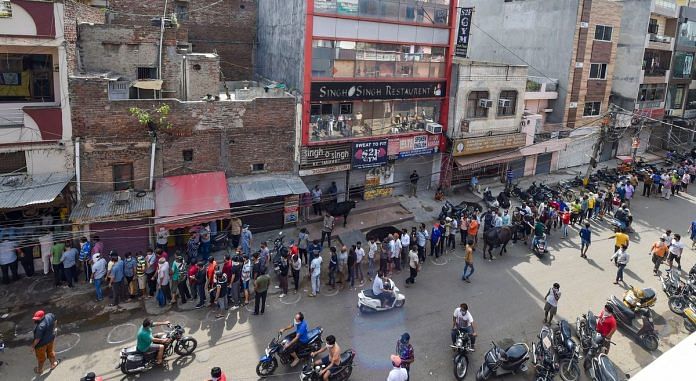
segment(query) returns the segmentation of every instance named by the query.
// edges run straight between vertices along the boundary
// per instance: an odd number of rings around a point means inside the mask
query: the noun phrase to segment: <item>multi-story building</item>
[[[381,195],[405,192],[409,175],[416,169],[421,176],[423,187],[438,181],[440,169],[441,132],[447,129],[448,97],[454,29],[457,19],[457,1],[453,0],[336,0],[267,0],[259,2],[257,64],[257,75],[267,80],[282,82],[299,96],[301,112],[301,129],[298,133],[300,174],[307,185],[325,188],[334,181],[342,195],[351,191],[355,196],[374,197],[375,193],[362,194],[366,185],[381,185]]]
[[[0,236],[20,240],[19,245],[30,249],[36,245],[38,235],[65,230],[68,212],[73,203],[74,185],[70,183],[74,176],[73,129],[71,119],[71,106],[68,100],[68,74],[75,64],[71,54],[75,49],[76,24],[81,21],[99,23],[105,19],[101,12],[70,0],[59,2],[18,0],[10,2],[6,0],[0,4],[0,209],[1,216]]]
[[[622,3],[609,0],[559,0],[555,1],[533,0],[520,1],[504,0],[460,0],[460,7],[475,7],[472,23],[469,57],[476,60],[528,65],[530,75],[558,79],[558,99],[553,110],[548,116],[548,121],[573,128],[594,123],[608,110],[616,59],[616,52],[620,34],[622,9]]]

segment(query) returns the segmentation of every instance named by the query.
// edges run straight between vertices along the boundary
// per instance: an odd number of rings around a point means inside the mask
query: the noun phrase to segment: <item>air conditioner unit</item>
[[[583,28],[587,28],[589,27],[589,23],[587,22],[581,22],[580,27]]]
[[[499,99],[498,102],[498,106],[503,108],[508,107],[510,106],[511,102],[510,100],[506,99]]]
[[[443,126],[442,125],[437,123],[431,122],[432,123],[427,123],[426,127],[426,131],[429,133],[434,134],[442,134],[443,130]]]
[[[668,109],[666,110],[665,111],[665,115],[668,116],[673,116],[674,112],[674,109]]]
[[[584,65],[583,62],[576,62],[575,67],[576,68],[583,68]]]
[[[479,99],[479,107],[485,108],[489,108],[493,107],[493,101],[489,99]]]
[[[178,42],[176,46],[176,50],[178,54],[192,53],[192,43],[186,43]]]
[[[577,108],[577,102],[570,102],[569,104],[569,108]]]
[[[127,190],[125,191],[121,191],[115,192],[114,201],[116,204],[120,204],[129,202],[130,196],[129,191]]]

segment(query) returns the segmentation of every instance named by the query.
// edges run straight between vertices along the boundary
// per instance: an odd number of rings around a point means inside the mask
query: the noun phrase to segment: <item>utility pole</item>
[[[583,179],[583,185],[586,186],[589,184],[589,179],[592,169],[596,167],[599,159],[599,154],[601,149],[603,145],[607,139],[608,133],[607,131],[609,126],[610,120],[611,119],[613,125],[613,121],[614,115],[612,111],[602,120],[602,124],[600,130],[600,135],[595,144],[593,148],[593,153],[590,162],[585,175]]]

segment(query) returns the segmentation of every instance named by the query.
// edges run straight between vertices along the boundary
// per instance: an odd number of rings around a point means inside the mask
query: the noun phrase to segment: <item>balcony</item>
[[[526,100],[551,100],[559,98],[557,90],[558,86],[558,80],[541,77],[529,76],[527,81],[526,90],[524,98]]]
[[[673,18],[677,17],[678,7],[675,0],[654,0],[654,10],[651,12],[658,15],[666,16],[665,17]]]
[[[663,35],[652,33],[648,34],[648,42],[645,48],[651,49],[672,51],[672,45],[674,38],[670,36]]]

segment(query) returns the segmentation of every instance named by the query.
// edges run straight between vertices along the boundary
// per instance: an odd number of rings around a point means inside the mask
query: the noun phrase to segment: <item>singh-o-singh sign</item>
[[[348,100],[376,100],[399,99],[430,98],[445,97],[445,82],[408,82],[364,82],[360,83],[352,82],[318,82],[312,83],[311,90],[311,101],[317,101]]]

